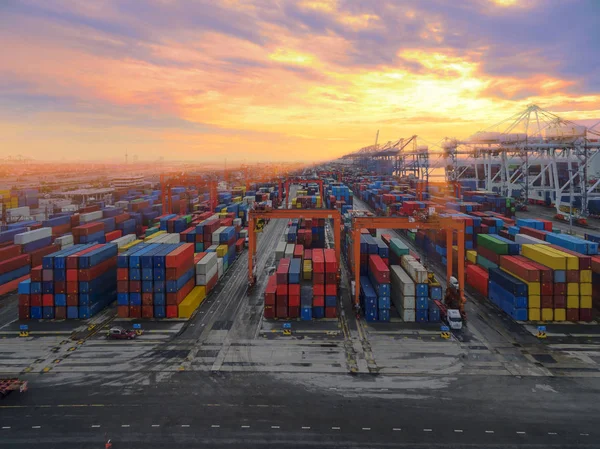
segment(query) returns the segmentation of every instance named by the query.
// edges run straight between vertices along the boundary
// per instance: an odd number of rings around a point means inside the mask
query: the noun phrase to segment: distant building
[[[117,176],[112,179],[112,183],[115,189],[130,189],[143,187],[145,185],[144,176],[142,175],[129,175],[125,176]]]

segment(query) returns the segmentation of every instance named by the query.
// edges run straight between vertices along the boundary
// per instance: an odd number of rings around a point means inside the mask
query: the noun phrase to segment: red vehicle
[[[107,339],[116,339],[121,340],[123,339],[130,340],[135,338],[137,334],[134,330],[128,330],[122,327],[112,327],[109,331],[107,335]]]
[[[0,379],[0,399],[2,399],[10,393],[10,392],[15,391],[23,392],[27,390],[27,381],[22,381],[17,378],[10,378],[6,379]]]

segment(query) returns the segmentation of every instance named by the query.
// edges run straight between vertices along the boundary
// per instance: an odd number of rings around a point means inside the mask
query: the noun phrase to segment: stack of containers
[[[415,283],[415,322],[425,322],[429,321],[429,303],[428,274],[424,267],[411,255],[406,255],[401,257],[401,266]]]
[[[535,321],[541,320],[541,285],[540,270],[530,263],[525,261],[519,256],[501,256],[500,261],[500,269],[526,284],[527,288],[527,296],[528,320]]]
[[[288,317],[288,275],[291,264],[291,259],[287,258],[280,259],[275,275],[276,277],[276,304],[274,317]],[[267,318],[272,318],[269,316],[264,316]],[[265,313],[267,312],[265,308]]]
[[[300,291],[301,271],[301,259],[297,258],[293,258],[290,263],[288,274],[288,313],[287,317],[292,318],[296,318],[300,317],[300,297],[301,289]],[[287,316],[281,316],[282,319]]]
[[[185,243],[171,244],[159,244],[153,243],[138,245],[119,255],[117,275],[118,303],[118,313],[120,317],[141,318],[176,318],[180,315],[178,307],[181,303],[193,289],[195,285],[196,268],[194,264],[194,245]]]
[[[390,321],[390,296],[391,292],[390,285],[390,273],[389,269],[379,255],[369,255],[368,272],[368,276],[377,296],[377,311],[365,310],[365,316],[369,319],[375,316],[375,320],[382,321]],[[373,306],[369,304],[365,305],[369,307]]]
[[[391,299],[403,321],[408,322],[416,322],[416,317],[415,307],[416,303],[416,294],[415,283],[400,265],[390,265],[391,289]]]
[[[201,252],[206,251],[212,244],[212,237],[214,232],[220,228],[220,220],[217,218],[210,218],[200,223],[196,226],[195,243],[195,252]]]
[[[488,270],[489,274],[489,282],[488,293],[491,301],[503,310],[515,320],[520,321],[528,321],[528,285],[524,282],[504,271],[498,268],[492,268]]]
[[[360,276],[360,294],[361,306],[363,310],[366,321],[378,321],[378,300],[377,295],[374,289],[368,276]]]
[[[212,252],[208,253],[200,253],[195,256],[196,268],[196,286],[204,286],[207,294],[216,286],[218,279],[218,258],[216,253]]]
[[[337,312],[338,276],[337,278],[338,270],[338,262],[335,256],[335,250],[331,249],[327,249],[323,250],[325,266],[325,303],[324,316],[327,318],[337,318]],[[313,315],[317,318],[323,317],[320,311],[313,311]]]
[[[19,309],[20,319],[88,319],[114,301],[116,291],[116,267],[117,245],[111,244],[75,245],[44,257],[41,265],[32,270],[31,279],[20,284],[19,289]]]

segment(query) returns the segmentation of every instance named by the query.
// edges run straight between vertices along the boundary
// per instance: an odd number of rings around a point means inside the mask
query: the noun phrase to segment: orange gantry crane
[[[324,195],[324,188],[323,181],[318,178],[311,179],[293,178],[289,178],[285,180],[286,203],[285,207],[289,209],[289,199],[290,201],[289,189],[290,185],[295,184],[315,183],[319,185],[320,193],[322,204],[325,204]],[[280,187],[279,192],[279,198],[280,204],[282,197],[282,191]]]
[[[277,209],[265,211],[251,210],[248,213],[248,282],[250,286],[254,284],[255,280],[254,268],[256,251],[257,247],[256,242],[256,225],[258,219],[285,219],[316,218],[333,219],[334,242],[336,258],[339,268],[341,262],[340,258],[341,252],[341,213],[337,210],[309,209]]]
[[[207,180],[201,176],[197,175],[188,175],[184,173],[172,175],[162,174],[160,176],[162,207],[163,214],[171,214],[173,210],[171,188],[177,186],[187,187],[194,186],[198,188],[203,187],[208,187],[210,194],[210,207],[212,212],[216,207],[218,198],[217,197],[217,184],[215,180]]]
[[[453,272],[453,259],[452,255],[453,231],[457,231],[458,259],[458,278],[460,293],[460,312],[464,314],[464,305],[465,301],[464,294],[465,268],[465,225],[464,221],[447,218],[430,217],[428,221],[417,221],[410,217],[352,217],[352,228],[353,250],[355,281],[355,304],[359,304],[360,284],[360,237],[361,229],[365,228],[372,229],[433,229],[437,230],[446,229],[447,263],[447,281],[449,282]]]

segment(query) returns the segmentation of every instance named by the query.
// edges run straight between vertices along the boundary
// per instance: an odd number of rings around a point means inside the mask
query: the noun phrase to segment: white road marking
[[[279,426],[271,426],[272,429],[278,429],[281,427]]]
[[[393,431],[401,431],[401,428],[392,428]]]
[[[190,426],[191,425],[184,424],[180,426],[183,428],[186,427],[184,428],[189,428]]]
[[[130,427],[130,425],[126,424],[122,424],[121,427],[126,428]]]
[[[548,432],[548,435],[557,435],[557,433],[555,432]]]
[[[370,431],[372,429],[368,427],[363,427],[362,430],[366,431]]]
[[[338,427],[331,427],[332,430],[339,430],[342,428]]]
[[[515,433],[520,434],[525,434],[525,432],[523,431],[518,431]]]
[[[8,426],[3,426],[2,429],[9,429],[12,427]]]
[[[214,424],[210,426],[213,428],[219,428],[220,426],[221,425],[216,425]]]
[[[308,430],[312,427],[308,426],[303,426],[302,429],[304,430]]]
[[[587,433],[580,433],[580,436],[589,436],[589,434]]]
[[[430,429],[423,429],[424,432],[431,432],[434,430]]]
[[[461,433],[464,431],[460,429],[454,429],[454,432],[457,433]]]
[[[241,428],[250,428],[250,426],[248,425],[242,425]]]
[[[32,426],[32,429],[39,429],[42,427],[40,426]]]
[[[492,434],[495,432],[492,430],[486,430],[485,433]]]
[[[156,424],[154,424],[150,427],[160,427],[160,425]]]
[[[101,426],[99,425],[91,425],[92,428],[98,428]]]

